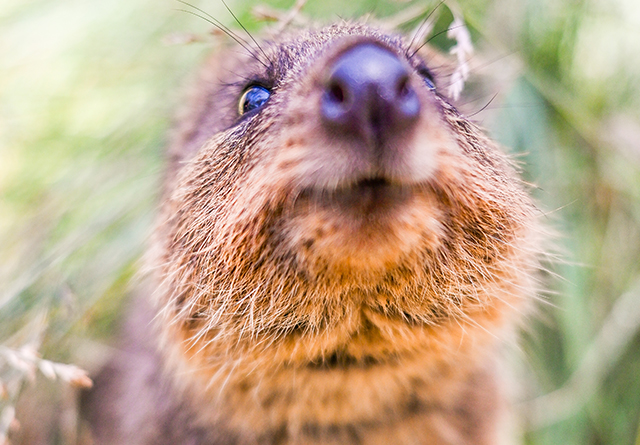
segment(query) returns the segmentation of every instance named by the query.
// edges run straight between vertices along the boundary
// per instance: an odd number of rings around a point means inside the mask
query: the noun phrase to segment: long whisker
[[[500,93],[495,93],[491,98],[485,105],[475,112],[467,116],[467,118],[470,118],[475,116],[485,110],[494,100],[498,95]]]
[[[457,26],[450,27],[439,32],[433,35],[418,47],[409,57],[414,57],[417,52],[435,38],[454,29],[460,28],[466,26],[464,25],[455,25]]]
[[[420,25],[412,37],[412,38],[407,48],[407,52],[409,51],[415,42],[416,37],[419,35],[421,30],[425,25],[428,21],[431,16],[438,10],[441,5],[445,3],[446,0],[441,0],[425,18]],[[413,54],[412,57],[418,51],[416,50]]]
[[[219,21],[206,12],[182,0],[177,0],[177,1],[195,9],[206,15],[202,15],[190,10],[182,9],[178,9],[178,11],[184,12],[195,16],[204,20],[223,32],[237,43],[249,53],[250,55],[264,66],[268,67],[253,50],[248,42],[237,35]]]
[[[227,10],[232,16],[238,25],[240,26],[253,42],[262,53],[266,59],[267,60],[269,60],[269,58],[263,49],[255,39],[252,35],[239,20],[224,0],[221,0],[221,1]]]
[[[198,11],[208,17],[208,22],[214,21],[216,26],[223,31],[228,35],[232,35],[236,38],[242,41],[245,45],[250,46],[249,42],[248,42],[236,34],[229,28],[216,18],[206,11],[198,7],[183,0],[175,0]]]

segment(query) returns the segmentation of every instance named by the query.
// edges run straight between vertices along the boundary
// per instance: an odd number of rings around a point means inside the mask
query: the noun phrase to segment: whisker
[[[251,33],[249,33],[245,26],[241,23],[237,17],[229,7],[225,1],[221,0],[221,1],[227,10],[232,16],[236,22],[244,31],[249,37],[264,56],[266,60],[270,60],[269,58],[263,49],[255,39]]]
[[[198,7],[183,0],[175,0],[200,12],[210,19],[208,22],[214,21],[216,26],[228,35],[231,34],[236,38],[242,41],[244,44],[249,45],[249,42],[243,39],[232,31],[220,21],[206,11]],[[204,18],[199,16],[197,17]]]
[[[422,29],[428,21],[433,14],[438,10],[441,5],[445,3],[446,0],[441,0],[425,18],[417,29],[413,35],[411,40],[407,48],[405,55],[408,55],[408,52],[411,48],[415,42],[415,40],[420,34]],[[418,51],[416,50],[411,57]],[[417,49],[419,50],[422,46]]]
[[[467,116],[467,118],[471,118],[475,116],[485,110],[494,100],[498,95],[500,93],[495,93],[491,98],[485,105],[475,112]]]
[[[235,34],[231,30],[209,14],[201,9],[181,0],[175,0],[195,9],[206,15],[201,15],[193,11],[182,9],[176,9],[179,11],[193,15],[203,20],[204,20],[223,32],[237,43],[251,55],[255,59],[266,68],[267,66],[251,48],[250,43]]]
[[[449,27],[433,35],[418,47],[409,57],[410,58],[414,57],[417,52],[434,39],[439,36],[452,30],[460,28],[462,28],[466,25],[462,24],[464,25],[458,25],[451,27]]]

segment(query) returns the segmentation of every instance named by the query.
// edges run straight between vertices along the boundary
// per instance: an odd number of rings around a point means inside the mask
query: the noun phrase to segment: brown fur
[[[357,41],[372,41],[393,51],[415,71],[420,57],[407,58],[407,43],[401,38],[361,24],[341,24],[319,30],[295,32],[261,44],[267,56],[260,60],[235,50],[214,58],[172,146],[165,200],[152,251],[160,353],[146,347],[157,365],[150,376],[131,379],[115,365],[104,380],[134,387],[144,380],[148,397],[172,406],[153,414],[153,401],[146,405],[152,424],[163,425],[184,442],[233,444],[494,444],[498,439],[501,397],[496,375],[498,345],[510,333],[534,292],[539,233],[534,208],[509,162],[490,139],[442,98],[425,87],[416,72],[409,81],[418,94],[422,110],[417,127],[395,137],[382,174],[401,185],[399,199],[374,203],[352,197],[354,183],[372,172],[371,160],[322,130],[317,111],[321,83],[332,60]],[[236,108],[246,78],[270,79],[274,91],[266,106],[253,116],[239,119]],[[111,421],[112,436],[102,442],[155,443],[170,433],[144,440],[120,426],[126,413]]]

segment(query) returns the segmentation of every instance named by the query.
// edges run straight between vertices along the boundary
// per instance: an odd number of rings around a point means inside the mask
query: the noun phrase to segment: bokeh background
[[[174,0],[1,0],[0,5],[0,445],[10,430],[25,443],[78,443],[77,394],[66,382],[72,380],[57,363],[75,364],[92,371],[109,352],[125,299],[132,291],[157,204],[166,135],[184,88],[209,49],[220,42],[207,22],[179,10],[188,8]],[[640,444],[640,3],[636,0],[460,0],[446,4],[460,8],[475,44],[471,83],[457,104],[509,150],[520,163],[554,235],[544,277],[545,291],[536,314],[529,318],[520,346],[512,352],[518,403],[514,409],[523,444]],[[412,30],[438,3],[429,1],[311,0],[303,10],[307,16],[324,22],[371,14],[381,18],[409,10],[404,30]],[[229,0],[229,5],[249,29],[256,32],[261,26],[252,13],[256,2]],[[220,0],[197,0],[193,3],[235,29],[233,20]],[[445,5],[439,10],[433,33],[444,31],[453,19]],[[58,426],[42,428],[39,436],[25,435],[30,421]],[[453,43],[443,32],[431,42],[446,51]],[[284,10],[291,8],[291,0],[260,2]]]

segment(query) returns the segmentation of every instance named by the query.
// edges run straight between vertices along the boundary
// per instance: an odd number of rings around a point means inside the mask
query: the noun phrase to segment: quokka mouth
[[[310,189],[302,194],[308,197],[313,204],[336,209],[337,211],[349,214],[355,213],[358,217],[374,217],[378,214],[387,212],[407,202],[415,192],[415,185],[404,184],[382,176],[376,176],[359,180],[331,189]]]

